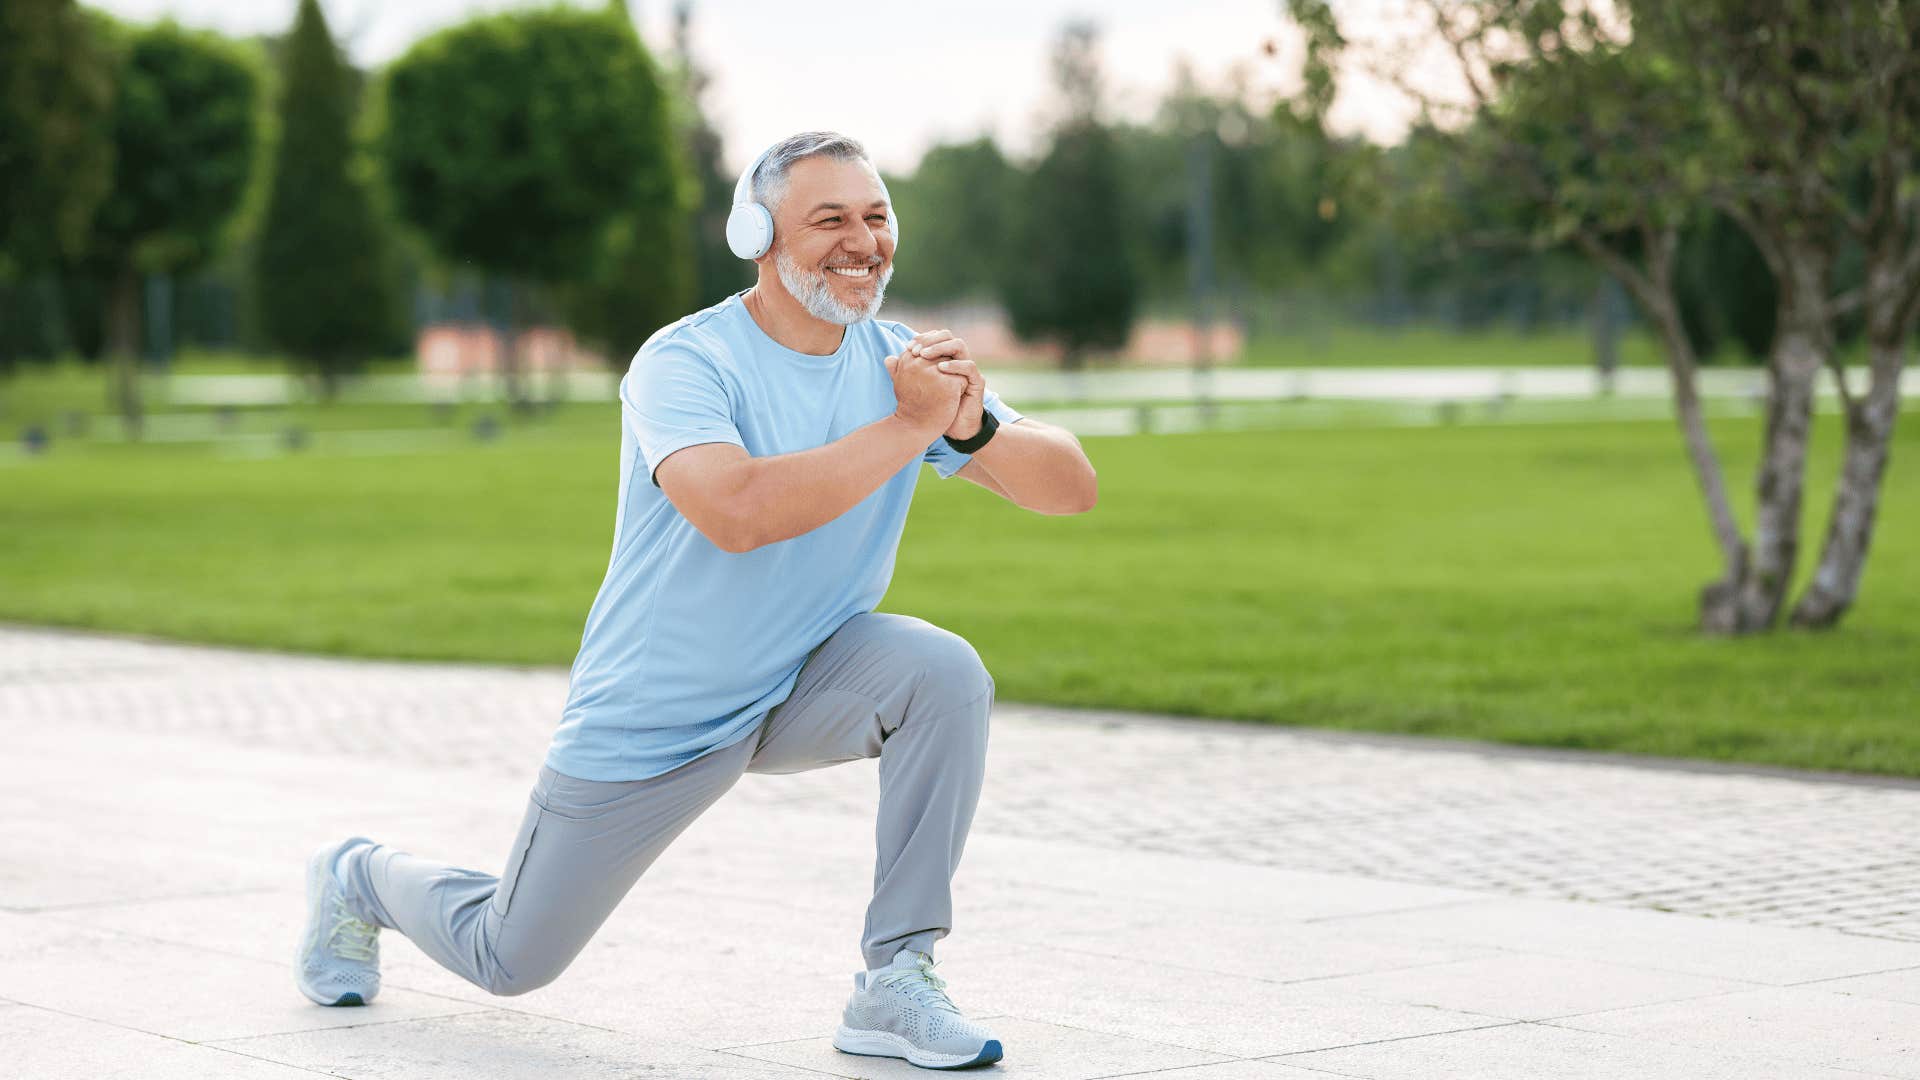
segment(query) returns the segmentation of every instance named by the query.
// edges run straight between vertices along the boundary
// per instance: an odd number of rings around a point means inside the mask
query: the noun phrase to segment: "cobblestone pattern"
[[[1535,897],[1568,899],[1920,941],[1920,785],[1870,784],[1713,770],[1689,771],[1562,755],[1447,749],[1432,744],[1209,722],[1001,706],[991,738],[988,788],[974,826],[984,833],[1050,838]],[[256,653],[0,627],[0,737],[17,724],[180,733],[305,752],[371,754],[412,763],[482,768],[531,782],[565,696],[565,672],[456,665],[350,661]],[[873,814],[877,773],[870,762],[794,775],[746,778],[730,798],[861,816]]]

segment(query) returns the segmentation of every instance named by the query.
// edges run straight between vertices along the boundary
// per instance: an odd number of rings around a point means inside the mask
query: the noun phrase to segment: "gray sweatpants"
[[[400,932],[445,967],[495,994],[518,995],[548,984],[566,968],[658,855],[746,772],[788,773],[878,756],[880,781],[875,878],[861,946],[867,968],[883,967],[905,945],[927,953],[952,928],[951,887],[981,790],[994,683],[965,639],[916,618],[868,612],[851,618],[807,658],[792,694],[743,739],[658,776],[629,782],[588,782],[542,767],[501,876],[449,866],[380,845],[358,845],[339,860],[349,902],[366,920]]]

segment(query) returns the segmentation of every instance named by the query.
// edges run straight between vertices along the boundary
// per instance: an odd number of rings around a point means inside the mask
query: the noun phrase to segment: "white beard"
[[[803,268],[793,260],[782,245],[775,253],[775,265],[781,283],[809,314],[823,321],[840,325],[849,325],[873,318],[882,306],[884,291],[894,271],[890,262],[879,275],[872,299],[866,305],[857,308],[841,302],[833,294],[825,272]]]

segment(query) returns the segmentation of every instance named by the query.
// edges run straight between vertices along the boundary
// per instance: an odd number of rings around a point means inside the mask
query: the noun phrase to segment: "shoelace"
[[[334,903],[336,919],[329,933],[328,944],[334,954],[344,958],[370,962],[374,959],[374,947],[378,927],[355,917],[346,907],[342,898],[336,897]]]
[[[906,994],[918,1005],[925,1007],[939,1009],[959,1015],[960,1011],[945,993],[946,981],[932,970],[934,964],[923,958],[912,968],[895,970],[882,975],[877,980],[880,984],[895,988]]]

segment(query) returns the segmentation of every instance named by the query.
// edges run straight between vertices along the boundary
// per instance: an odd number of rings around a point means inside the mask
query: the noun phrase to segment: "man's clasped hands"
[[[926,429],[930,439],[941,434],[959,441],[975,436],[980,429],[986,381],[968,355],[965,343],[946,329],[918,333],[900,354],[887,356],[884,362],[893,382],[897,403],[896,414],[918,429]]]

